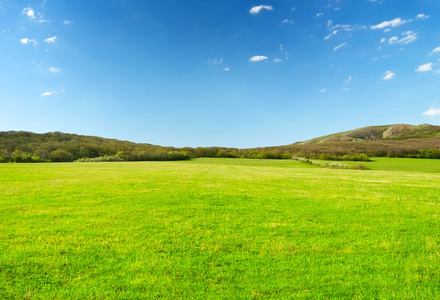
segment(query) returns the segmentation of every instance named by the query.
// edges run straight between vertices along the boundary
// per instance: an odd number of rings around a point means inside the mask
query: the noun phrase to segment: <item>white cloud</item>
[[[393,44],[398,42],[398,37],[395,36],[389,39],[389,44]]]
[[[280,58],[275,58],[273,61],[273,62],[278,63],[282,61]]]
[[[323,16],[325,14],[321,12],[319,13],[317,13],[316,16],[317,17]]]
[[[383,80],[389,80],[394,79],[396,74],[390,71],[388,71],[385,73],[385,77],[384,75]]]
[[[431,116],[436,116],[440,115],[440,109],[438,108],[432,108],[422,113],[422,115]]]
[[[346,31],[351,31],[356,30],[354,29],[356,28],[360,29],[364,27],[362,26],[355,26],[355,28],[354,28],[350,25],[344,24],[337,24],[331,27],[334,29],[340,29]]]
[[[55,36],[45,39],[45,42],[48,43],[54,43],[57,38],[57,36]]]
[[[287,24],[285,23],[289,24],[293,24],[295,22],[289,19],[284,19],[282,22],[282,24]]]
[[[22,14],[26,15],[31,19],[36,19],[35,13],[33,9],[30,7],[28,7],[23,9]]]
[[[381,43],[385,43],[386,41],[386,39],[385,38],[381,38]]]
[[[411,31],[407,31],[400,34],[403,36],[400,40],[399,38],[395,36],[389,39],[389,44],[393,44],[397,43],[402,44],[408,44],[416,40],[418,34]]]
[[[355,26],[344,24],[339,24],[333,25],[333,21],[331,20],[330,19],[327,23],[327,28],[330,32],[326,37],[325,35],[324,40],[328,40],[329,39],[338,33],[342,31],[354,31],[358,29],[364,29],[364,26]]]
[[[284,55],[286,60],[290,57],[287,55],[289,55],[287,51],[285,50],[283,45],[280,45],[279,47],[280,51],[282,51]]]
[[[230,69],[230,67],[226,67],[222,69],[224,70],[222,71],[224,71],[228,72]]]
[[[429,15],[419,14],[416,16],[416,19],[428,19],[429,17]]]
[[[215,64],[222,64],[223,62],[223,58],[219,58],[221,59],[216,59],[212,62]]]
[[[60,93],[63,93],[67,90],[63,89],[59,91],[48,91],[41,94],[41,96],[49,96]]]
[[[417,72],[424,72],[431,71],[432,69],[433,63],[427,63],[422,65],[421,65],[416,69],[414,70]]]
[[[264,61],[268,59],[268,57],[266,56],[254,56],[250,58],[249,61],[254,62]]]
[[[329,39],[333,36],[337,34],[338,32],[339,31],[335,30],[329,34],[323,38],[325,39],[323,40],[328,40]]]
[[[352,76],[350,75],[346,80],[344,84],[346,85],[352,80]]]
[[[35,47],[38,43],[35,39],[23,38],[24,39],[20,39],[20,42],[23,44],[33,44]]]
[[[49,71],[53,73],[57,73],[61,71],[61,69],[59,68],[51,67],[50,66]]]
[[[348,44],[344,42],[344,43],[341,44],[337,46],[332,50],[335,51],[336,51],[347,45]]]
[[[250,9],[250,13],[253,14],[257,14],[261,12],[262,10],[266,10],[271,11],[273,10],[273,7],[272,6],[264,5],[260,5],[258,6],[254,6]]]
[[[326,92],[326,88],[324,88],[318,91],[321,93],[325,93]]]
[[[43,18],[42,14],[38,13],[36,13],[31,7],[27,7],[23,9],[22,14],[27,16],[32,20],[36,21],[40,23],[49,22],[49,21],[43,19],[42,16]],[[38,15],[38,19],[37,17]]]
[[[70,24],[72,22],[69,20],[64,20],[63,24],[66,25]]]
[[[440,52],[440,46],[438,47],[436,47],[436,48],[432,50],[431,55],[435,54],[439,52]]]
[[[408,22],[407,20],[402,20],[402,18],[396,18],[394,19],[389,21],[385,21],[376,25],[372,25],[370,28],[374,30],[379,29],[383,29],[389,27],[396,27],[404,24]]]

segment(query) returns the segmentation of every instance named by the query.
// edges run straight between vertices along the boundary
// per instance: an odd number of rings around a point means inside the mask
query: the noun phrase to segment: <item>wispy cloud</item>
[[[280,45],[279,47],[280,51],[282,51],[285,57],[285,60],[289,59],[289,55],[287,51],[285,49],[283,45]]]
[[[280,58],[275,58],[273,61],[274,63],[278,63],[282,61]]]
[[[57,73],[61,71],[61,69],[59,68],[51,67],[50,66],[49,71],[53,73]]]
[[[395,19],[388,21],[384,21],[376,25],[372,25],[370,28],[374,30],[380,29],[384,29],[388,27],[397,27],[404,24],[408,22],[408,20],[402,20],[402,18],[395,18]]]
[[[57,36],[52,36],[54,37],[50,37],[46,39],[45,40],[46,43],[54,43],[57,38]]]
[[[319,90],[319,93],[325,93],[326,92],[326,88],[322,88],[324,89]]]
[[[68,20],[64,20],[63,24],[66,25],[72,24],[70,23],[73,21]]]
[[[329,39],[338,33],[338,31],[336,30],[332,31],[331,33],[324,37],[324,40],[328,40]]]
[[[39,23],[50,22],[47,20],[43,19],[43,15],[39,13],[36,13],[31,7],[27,7],[23,9],[22,14],[22,15],[26,15],[31,20],[36,21]]]
[[[431,116],[436,116],[440,115],[440,108],[430,108],[430,109],[422,113],[422,115]]]
[[[350,75],[346,80],[344,84],[346,85],[352,80],[352,76]]]
[[[282,22],[282,24],[292,24],[295,22],[292,20],[288,19],[284,19]]]
[[[20,41],[21,43],[26,45],[27,44],[33,44],[35,47],[38,43],[35,39],[23,38],[24,39],[20,39]]]
[[[271,11],[273,10],[273,6],[265,5],[261,5],[257,6],[253,6],[250,10],[250,14],[257,14],[264,10]]]
[[[224,70],[222,71],[226,71],[226,72],[230,71],[230,67],[226,67],[222,69]]]
[[[333,20],[329,20],[327,23],[327,28],[330,32],[326,37],[325,35],[324,40],[327,40],[334,36],[340,32],[347,31],[354,31],[358,29],[363,29],[366,27],[364,26],[354,25],[356,26],[345,24],[337,24],[333,25]]]
[[[422,14],[418,14],[416,17],[416,19],[428,19],[429,17],[429,15]]]
[[[433,63],[427,63],[422,65],[421,65],[417,68],[414,70],[417,72],[424,72],[431,71],[432,69]]]
[[[430,55],[433,55],[440,52],[440,46],[438,47],[437,47],[431,51]]]
[[[254,62],[258,62],[267,60],[268,58],[267,56],[263,56],[257,55],[259,56],[254,56],[249,59],[249,61]]]
[[[389,39],[389,44],[396,44],[394,43],[403,44],[408,44],[416,40],[418,34],[411,31],[407,31],[400,34],[403,36],[400,40],[398,37],[394,36]]]
[[[335,47],[334,47],[333,51],[336,51],[347,45],[348,44],[344,42],[344,43],[341,44]]]
[[[49,96],[60,93],[63,93],[67,90],[63,89],[59,91],[55,91],[53,90],[42,93],[40,96]]]
[[[317,13],[316,16],[317,17],[323,16],[325,14],[321,12],[319,13]]]
[[[395,73],[391,71],[387,71],[385,74],[385,77],[384,75],[383,80],[389,80],[394,79],[396,75]]]

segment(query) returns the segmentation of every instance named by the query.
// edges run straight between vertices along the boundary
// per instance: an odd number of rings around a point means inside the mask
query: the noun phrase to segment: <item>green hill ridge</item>
[[[427,124],[416,125],[402,124],[396,124],[392,125],[374,126],[369,126],[356,129],[315,138],[302,142],[303,144],[312,143],[319,143],[343,141],[364,141],[387,140],[391,139],[398,140],[420,138],[431,138],[440,136],[440,126],[438,126]]]
[[[12,131],[0,132],[0,162],[45,162],[90,161],[133,161],[156,160],[180,160],[202,157],[246,158],[269,159],[289,159],[295,156],[299,157],[329,159],[336,160],[348,156],[363,154],[373,157],[383,157],[440,158],[440,126],[426,124],[418,125],[398,124],[396,125],[371,126],[324,136],[293,144],[281,146],[242,149],[221,147],[199,147],[195,148],[187,147],[182,148],[166,147],[143,143],[138,143],[98,137],[54,132],[40,134],[22,131]]]

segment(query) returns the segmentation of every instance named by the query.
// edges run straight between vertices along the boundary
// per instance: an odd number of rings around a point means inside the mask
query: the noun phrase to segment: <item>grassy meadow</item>
[[[63,163],[33,164],[0,164],[0,299],[392,299],[440,299],[440,160],[423,160],[375,158],[367,164],[371,171],[329,169],[316,167],[289,160],[215,159],[203,158],[189,161],[163,162]]]

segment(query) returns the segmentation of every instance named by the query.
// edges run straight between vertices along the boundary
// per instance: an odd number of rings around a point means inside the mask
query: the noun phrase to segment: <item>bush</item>
[[[62,149],[58,149],[52,152],[51,153],[51,161],[54,162],[73,162],[74,158],[72,154],[66,150]]]
[[[353,165],[351,168],[355,170],[371,170],[370,168],[366,166],[361,164],[356,164],[358,165]]]

